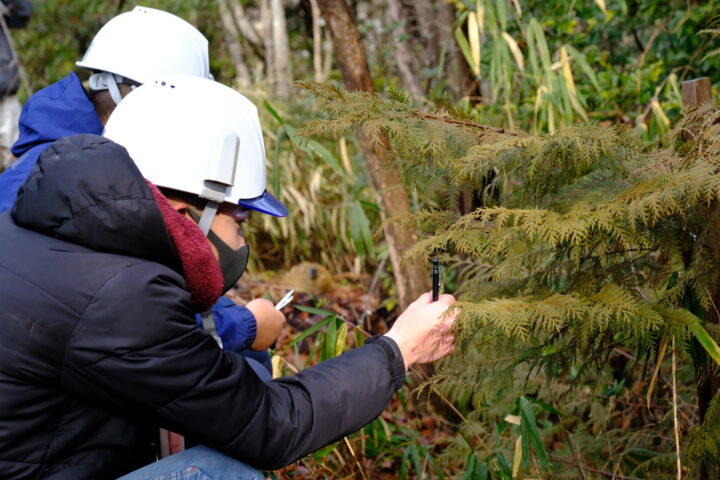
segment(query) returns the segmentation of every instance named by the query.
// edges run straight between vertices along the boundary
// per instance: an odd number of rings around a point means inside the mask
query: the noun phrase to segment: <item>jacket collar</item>
[[[94,135],[78,135],[58,140],[43,151],[33,171],[25,184],[20,190],[12,213],[14,221],[20,226],[30,229],[99,251],[126,255],[151,260],[165,265],[180,273],[182,269],[176,250],[164,224],[163,217],[146,182],[124,148],[105,138]]]

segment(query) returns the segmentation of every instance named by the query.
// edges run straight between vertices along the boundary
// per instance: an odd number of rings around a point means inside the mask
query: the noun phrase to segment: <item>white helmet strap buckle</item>
[[[205,170],[204,187],[199,196],[205,199],[219,203],[224,201],[228,187],[232,187],[234,181],[236,165],[239,151],[239,138],[234,132],[228,131],[224,131],[217,135],[217,140],[213,142],[211,148]]]
[[[89,89],[94,91],[103,90],[109,90],[111,97],[117,106],[122,101],[123,97],[117,84],[125,81],[124,77],[107,72],[102,72],[98,73],[95,73],[90,76],[88,80]]]

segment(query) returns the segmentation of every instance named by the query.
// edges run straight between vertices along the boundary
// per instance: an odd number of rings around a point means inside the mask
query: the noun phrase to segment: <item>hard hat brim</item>
[[[265,190],[262,195],[251,199],[242,199],[238,200],[238,205],[276,217],[285,217],[288,213],[287,207],[273,196],[266,190]]]

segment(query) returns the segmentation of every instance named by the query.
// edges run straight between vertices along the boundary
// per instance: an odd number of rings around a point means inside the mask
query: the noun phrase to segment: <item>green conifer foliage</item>
[[[574,379],[594,377],[598,382],[608,377],[607,361],[614,350],[623,348],[645,364],[645,378],[649,380],[655,363],[669,357],[664,348],[674,336],[681,365],[689,366],[693,335],[708,336],[701,318],[682,307],[695,298],[704,311],[713,308],[720,274],[720,117],[715,104],[687,114],[672,133],[673,149],[648,149],[630,132],[620,128],[587,125],[565,128],[551,135],[537,136],[492,126],[492,122],[439,101],[434,111],[418,111],[401,98],[347,93],[328,86],[308,86],[330,118],[310,123],[305,134],[345,134],[361,125],[375,133],[387,131],[407,182],[424,200],[424,208],[397,220],[421,230],[421,240],[408,255],[427,258],[440,252],[447,267],[455,273],[461,313],[456,326],[460,351],[432,381],[470,409],[463,435],[451,451],[467,457],[466,465],[494,466],[507,474],[499,457],[484,456],[496,450],[476,432],[488,432],[488,411],[504,398],[517,398],[531,391],[539,403],[554,381],[571,391]],[[638,459],[625,468],[632,472],[673,471],[672,414],[663,423],[616,435]],[[717,398],[703,426],[693,438],[690,452],[694,461],[716,459],[719,430]],[[458,208],[460,191],[468,186],[480,192],[483,206],[463,215]],[[569,402],[568,411],[579,415],[573,422],[559,421],[587,440],[583,447],[593,448],[579,417],[595,414]],[[567,462],[574,452],[569,446],[562,452]],[[537,463],[526,471],[547,470]],[[503,421],[494,438],[502,438]]]

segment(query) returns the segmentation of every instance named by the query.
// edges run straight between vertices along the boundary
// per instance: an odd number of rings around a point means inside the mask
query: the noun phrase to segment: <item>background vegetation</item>
[[[719,80],[718,41],[713,35],[717,2],[677,0],[511,0],[441,1],[359,0],[350,3],[379,95],[345,93],[322,17],[314,1],[154,0],[142,4],[174,12],[197,26],[211,41],[211,69],[217,80],[235,86],[258,104],[267,144],[270,189],[292,208],[289,219],[254,217],[249,234],[253,248],[252,276],[240,285],[237,300],[268,292],[273,297],[291,286],[301,291],[273,363],[287,374],[361,343],[366,334],[383,331],[396,315],[397,291],[381,226],[387,219],[372,183],[356,133],[361,126],[375,141],[388,134],[394,163],[401,171],[413,210],[400,219],[421,232],[421,241],[406,255],[422,259],[439,254],[445,266],[444,288],[462,298],[464,311],[458,328],[461,350],[433,372],[417,370],[383,416],[357,434],[273,475],[277,478],[717,478],[720,400],[705,398],[717,375],[712,339],[718,336],[716,299],[720,273],[717,232],[719,181],[717,114],[715,104],[684,115],[680,82],[703,76]],[[13,33],[28,81],[21,93],[22,98],[71,72],[97,30],[109,18],[135,5],[122,1],[35,1],[36,14],[27,29]],[[271,25],[282,15],[285,52]]]

